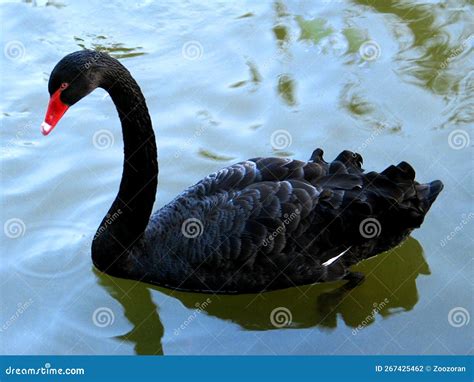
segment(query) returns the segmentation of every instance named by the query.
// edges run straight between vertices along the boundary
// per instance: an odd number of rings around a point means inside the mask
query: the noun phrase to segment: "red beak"
[[[61,89],[58,89],[51,97],[48,106],[44,122],[41,125],[41,131],[44,136],[48,135],[53,129],[65,113],[69,107],[69,106],[63,103],[60,99]]]

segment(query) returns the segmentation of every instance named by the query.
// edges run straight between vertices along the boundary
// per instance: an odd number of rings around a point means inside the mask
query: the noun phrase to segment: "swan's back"
[[[170,203],[153,215],[144,238],[147,252],[153,252],[141,266],[148,269],[147,281],[180,289],[206,290],[224,293],[268,290],[297,285],[341,279],[347,274],[349,266],[399,244],[413,229],[419,227],[431,205],[443,187],[439,180],[425,185],[414,181],[415,171],[405,162],[387,168],[382,173],[366,172],[361,168],[362,156],[345,150],[331,163],[324,162],[322,150],[316,149],[308,162],[283,158],[256,158],[230,166],[210,175],[186,190]],[[331,259],[347,250],[344,255],[331,263]]]

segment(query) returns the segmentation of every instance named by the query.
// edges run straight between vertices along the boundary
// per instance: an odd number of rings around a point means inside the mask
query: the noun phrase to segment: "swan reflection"
[[[416,281],[419,275],[429,275],[430,271],[424,257],[421,245],[414,238],[410,238],[399,247],[357,265],[353,270],[365,273],[367,277],[363,283],[353,288],[343,283],[318,284],[292,288],[260,294],[228,295],[218,295],[182,292],[153,286],[135,281],[119,279],[97,272],[99,282],[123,307],[125,316],[134,327],[131,331],[120,336],[119,340],[133,343],[136,354],[163,354],[162,338],[165,330],[175,331],[180,328],[164,328],[159,315],[158,308],[152,299],[151,289],[178,300],[187,308],[193,311],[185,317],[193,326],[192,318],[198,321],[202,314],[239,324],[242,329],[254,331],[319,327],[329,329],[336,328],[339,317],[355,333],[374,322],[378,315],[386,318],[392,315],[410,311],[417,303],[419,298]]]

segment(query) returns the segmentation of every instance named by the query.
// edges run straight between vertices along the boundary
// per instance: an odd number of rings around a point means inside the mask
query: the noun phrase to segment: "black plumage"
[[[329,163],[324,160],[322,149],[315,149],[308,161],[279,158],[254,158],[219,170],[190,187],[150,217],[156,193],[158,168],[154,134],[144,98],[138,86],[129,73],[119,62],[105,54],[85,50],[68,55],[58,63],[50,80],[50,92],[65,81],[71,84],[68,89],[102,87],[109,92],[117,107],[122,124],[125,156],[123,174],[119,192],[107,216],[117,216],[111,224],[104,219],[93,241],[92,254],[94,263],[100,270],[118,276],[140,280],[177,289],[231,293],[257,292],[305,284],[350,278],[349,266],[399,244],[414,229],[420,226],[426,214],[442,188],[440,180],[423,185],[416,182],[414,169],[405,162],[389,167],[380,173],[363,171],[361,154],[344,151]],[[85,62],[92,62],[86,69],[78,70]]]

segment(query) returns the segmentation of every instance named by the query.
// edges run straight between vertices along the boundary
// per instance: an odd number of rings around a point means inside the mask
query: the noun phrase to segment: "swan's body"
[[[308,162],[278,158],[257,158],[238,163],[210,175],[185,191],[150,217],[156,193],[158,169],[155,139],[144,97],[128,71],[116,60],[104,54],[85,50],[68,55],[58,63],[51,76],[49,87],[52,99],[57,95],[66,108],[99,86],[108,91],[117,107],[123,130],[125,159],[122,179],[118,195],[95,235],[92,247],[93,262],[100,270],[110,274],[179,289],[228,293],[254,292],[348,278],[350,266],[399,244],[415,228],[420,226],[427,212],[442,188],[440,180],[421,185],[414,180],[414,170],[405,161],[380,173],[362,171],[362,157],[345,150],[331,163],[324,162],[321,149],[315,150]],[[59,118],[47,117],[46,133],[50,132]]]

